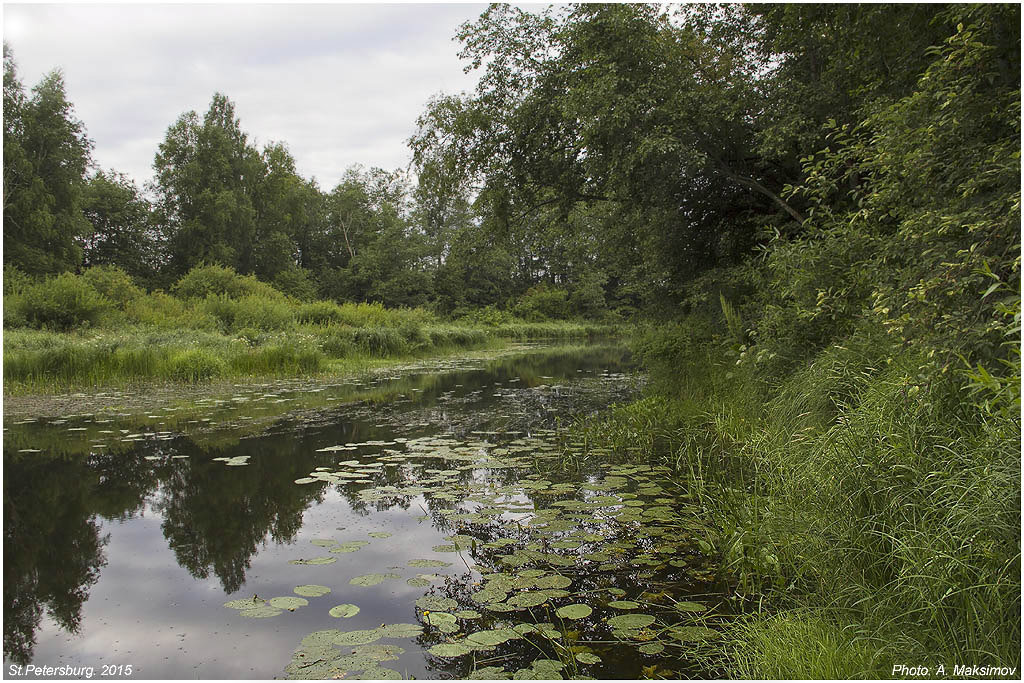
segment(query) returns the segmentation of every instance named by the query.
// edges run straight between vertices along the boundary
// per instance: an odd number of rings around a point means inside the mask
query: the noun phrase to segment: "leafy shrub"
[[[514,317],[510,312],[498,309],[493,305],[489,305],[477,309],[456,311],[453,315],[462,323],[469,325],[484,325],[493,327],[514,322]]]
[[[204,382],[223,374],[225,367],[223,361],[212,353],[203,349],[191,349],[176,354],[168,361],[168,372],[171,378],[179,381],[193,383]]]
[[[213,330],[217,328],[217,320],[205,311],[196,309],[177,298],[159,291],[142,296],[127,303],[125,307],[126,316],[130,321],[163,329],[190,329]]]
[[[124,310],[129,303],[141,297],[144,293],[134,282],[131,276],[123,270],[115,266],[95,266],[85,270],[81,277],[118,308]]]
[[[226,332],[247,328],[262,330],[279,330],[287,328],[294,320],[293,308],[284,300],[269,299],[261,296],[246,296],[235,300],[225,295],[215,295],[206,298],[202,303],[201,309],[217,319],[220,328]]]
[[[568,293],[563,289],[544,283],[532,287],[520,297],[513,307],[513,311],[516,315],[525,320],[535,322],[568,318],[569,311],[568,300]]]
[[[36,282],[32,277],[13,265],[5,265],[3,268],[3,292],[4,296],[21,294],[28,287]]]
[[[320,347],[323,353],[332,358],[343,358],[351,356],[358,352],[358,347],[355,341],[355,331],[351,328],[336,328],[331,330],[330,334],[322,341]]]
[[[172,287],[172,292],[177,296],[184,299],[205,299],[211,296],[223,296],[233,300],[248,296],[259,296],[271,299],[285,299],[283,295],[268,284],[261,282],[251,275],[240,275],[231,268],[218,265],[201,265],[193,268]]]
[[[65,331],[88,325],[95,325],[105,311],[110,309],[110,302],[96,291],[94,287],[82,278],[69,273],[65,273],[25,288],[20,300],[15,303],[20,309],[19,314],[33,327]]]
[[[308,270],[297,267],[293,267],[281,271],[275,275],[272,284],[275,289],[285,294],[301,301],[313,301],[317,294],[317,287]]]

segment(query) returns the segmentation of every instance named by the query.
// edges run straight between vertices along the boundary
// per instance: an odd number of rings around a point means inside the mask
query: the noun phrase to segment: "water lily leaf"
[[[482,614],[474,610],[461,610],[454,613],[454,615],[460,619],[468,620],[472,620],[481,618]]]
[[[626,595],[626,591],[618,588],[608,588],[607,591],[610,594],[618,597]]]
[[[414,578],[407,579],[407,584],[413,587],[421,588],[426,587],[431,585],[431,581],[421,578],[416,577]]]
[[[374,662],[389,661],[398,659],[405,651],[404,648],[390,644],[382,644],[378,645],[366,645],[357,647],[352,650],[352,655],[368,659]]]
[[[535,580],[535,584],[537,588],[546,589],[560,589],[568,587],[572,584],[572,580],[565,576],[556,574],[553,575],[541,577]]]
[[[414,559],[407,562],[407,565],[411,567],[421,568],[438,567],[443,567],[450,566],[452,563],[439,560],[425,559]]]
[[[333,563],[337,561],[337,558],[327,557],[316,557],[318,558],[292,560],[288,563],[298,565],[321,565]]]
[[[402,674],[395,670],[383,667],[377,666],[363,670],[359,675],[350,677],[355,680],[398,680],[402,679]]]
[[[269,599],[269,605],[276,608],[282,609],[293,610],[309,604],[307,600],[300,597],[284,596]]]
[[[367,587],[377,585],[388,579],[394,579],[401,578],[400,575],[392,573],[379,573],[375,574],[371,574],[355,577],[348,582],[352,585]]]
[[[586,652],[575,653],[575,659],[580,662],[584,664],[594,664],[598,663],[602,661],[600,657],[592,653]]]
[[[618,630],[633,630],[647,627],[655,622],[655,617],[644,614],[630,614],[613,617],[608,620],[609,625]]]
[[[445,612],[430,612],[424,614],[424,621],[429,625],[439,627],[445,624],[455,625],[458,619],[453,614]]]
[[[705,612],[708,608],[701,603],[685,601],[676,603],[674,606],[676,610],[684,612]]]
[[[335,606],[329,612],[330,616],[337,618],[349,618],[354,616],[361,610],[357,605],[346,603]]]
[[[423,628],[419,624],[401,623],[387,625],[381,626],[378,630],[382,633],[383,637],[390,638],[405,638],[418,636],[423,632]]]
[[[253,618],[264,618],[276,616],[282,613],[284,610],[268,605],[251,608],[240,611],[241,616]]]
[[[292,590],[298,595],[308,597],[317,597],[328,594],[332,591],[329,587],[318,585],[301,585]]]
[[[323,481],[319,478],[315,477],[303,477],[295,480],[294,481],[295,484],[303,485]],[[232,464],[231,462],[226,464]]]
[[[448,611],[456,608],[458,604],[456,600],[442,596],[426,595],[416,600],[415,605],[421,609],[432,611]]]
[[[333,640],[334,644],[343,646],[348,645],[363,645],[372,643],[383,637],[379,629],[372,629],[370,630],[357,630],[339,633]]]
[[[480,631],[469,635],[465,638],[465,642],[477,647],[492,647],[503,643],[509,640],[520,639],[522,635],[511,629],[495,629]]]
[[[382,539],[391,537],[393,534],[386,532],[369,532],[368,535],[370,537]]]
[[[311,544],[323,547],[332,547],[338,544],[332,539],[312,539],[310,542]]]
[[[265,601],[255,597],[253,598],[242,599],[225,602],[222,606],[239,610],[248,609],[253,609],[265,605]]]
[[[444,643],[430,647],[427,651],[436,656],[443,657],[457,657],[472,652],[474,648],[461,643]]]
[[[608,606],[615,609],[626,610],[630,610],[639,608],[640,604],[636,602],[632,601],[625,600],[623,601],[612,601],[608,603]]]
[[[655,643],[646,643],[638,647],[638,649],[641,653],[648,654],[652,655],[661,653],[665,648],[663,644],[654,642]]]
[[[450,552],[457,552],[461,549],[458,545],[438,545],[431,548],[435,552],[443,552],[441,553]]]
[[[524,608],[538,606],[548,601],[547,596],[537,593],[525,592],[513,596],[507,600],[507,604],[516,607],[522,607]]]
[[[591,615],[593,611],[592,608],[584,604],[571,604],[559,608],[556,613],[559,617],[576,620],[585,618]]]

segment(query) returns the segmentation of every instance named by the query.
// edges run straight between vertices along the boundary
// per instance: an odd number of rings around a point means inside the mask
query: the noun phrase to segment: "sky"
[[[454,36],[460,24],[480,16],[485,4],[88,4],[3,3],[3,38],[11,48],[26,91],[54,68],[62,69],[69,99],[95,145],[92,158],[98,167],[125,173],[141,185],[152,178],[153,157],[169,126],[182,114],[193,109],[203,116],[215,92],[223,92],[234,102],[241,127],[260,148],[270,141],[287,143],[303,178],[315,177],[322,189],[331,190],[351,164],[392,169],[408,167],[410,155],[405,143],[431,96],[473,90],[477,73],[464,74]]]

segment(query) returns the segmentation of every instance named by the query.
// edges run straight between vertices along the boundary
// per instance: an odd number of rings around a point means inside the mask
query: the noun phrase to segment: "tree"
[[[4,168],[3,181],[4,263],[14,265],[31,274],[52,274],[75,269],[81,264],[82,253],[75,239],[88,232],[88,224],[81,211],[86,171],[90,163],[91,142],[86,135],[84,124],[74,116],[72,104],[67,99],[62,73],[56,70],[46,75],[27,97],[17,75],[15,62],[9,47],[4,44]]]
[[[160,215],[169,236],[170,268],[178,276],[201,262],[216,263],[229,266],[243,273],[253,273],[257,213],[254,203],[254,194],[263,176],[264,167],[258,152],[247,140],[235,115],[234,105],[224,94],[216,93],[202,122],[194,110],[183,114],[168,130],[154,161]]]
[[[134,181],[122,174],[99,171],[90,177],[84,191],[82,205],[83,214],[91,225],[91,231],[81,239],[85,266],[109,265],[119,267],[137,280],[146,281],[153,277],[159,264],[158,241],[153,231],[150,203],[142,196]]]

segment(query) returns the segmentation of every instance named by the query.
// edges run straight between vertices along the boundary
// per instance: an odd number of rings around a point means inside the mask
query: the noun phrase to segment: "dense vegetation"
[[[481,73],[476,91],[429,101],[411,140],[416,176],[353,168],[330,193],[299,177],[285,144],[256,148],[242,131],[230,100],[218,93],[205,117],[189,111],[171,126],[155,157],[156,180],[145,194],[114,171],[88,174],[89,143],[54,73],[25,95],[5,48],[4,327],[80,328],[107,314],[130,322],[218,331],[240,340],[271,334],[271,348],[303,354],[293,330],[320,325],[309,343],[321,354],[359,344],[355,320],[380,315],[402,340],[453,315],[484,321],[633,318],[646,324],[635,345],[652,376],[648,397],[579,428],[640,458],[667,460],[718,531],[706,548],[719,556],[742,609],[722,646],[704,653],[727,676],[800,678],[892,675],[895,663],[1020,665],[1020,8],[1012,5],[798,5],[714,6],[580,5],[535,12],[497,5],[458,31],[465,59]],[[237,292],[212,289],[201,281],[218,273],[245,286]],[[5,347],[5,377],[15,358]]]

